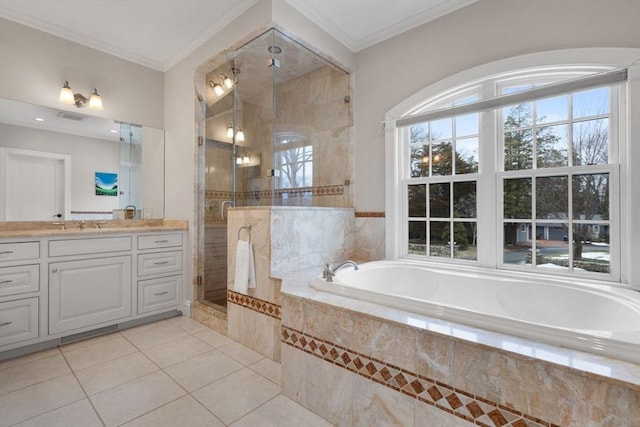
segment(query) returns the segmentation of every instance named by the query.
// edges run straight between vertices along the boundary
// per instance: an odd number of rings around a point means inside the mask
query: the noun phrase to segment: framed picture
[[[118,177],[117,173],[95,172],[95,194],[99,196],[118,196],[118,184],[117,186]]]

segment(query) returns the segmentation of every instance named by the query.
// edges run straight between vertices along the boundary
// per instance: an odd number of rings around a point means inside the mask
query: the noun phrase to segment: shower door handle
[[[221,219],[224,221],[226,221],[225,214],[225,206],[228,205],[231,207],[234,207],[235,205],[233,201],[229,200],[228,201],[224,201],[222,202],[220,207]]]

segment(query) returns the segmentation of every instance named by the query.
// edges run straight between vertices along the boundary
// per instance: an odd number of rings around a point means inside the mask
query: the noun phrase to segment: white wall
[[[64,110],[79,111],[76,107],[61,104],[58,100],[59,93],[64,81],[68,80],[72,89],[87,96],[91,94],[93,87],[97,88],[103,100],[104,111],[98,112],[84,108],[82,113],[158,128],[164,128],[164,77],[163,73],[30,28],[5,19],[0,18],[0,97],[53,107]]]
[[[14,148],[71,155],[71,200],[70,207],[71,211],[111,211],[118,208],[118,197],[95,196],[95,172],[119,173],[120,144],[116,141],[103,140],[5,124],[0,124],[0,147]]]
[[[384,131],[382,123],[386,112],[415,92],[448,76],[479,65],[501,59],[541,51],[585,47],[640,47],[640,0],[556,0],[512,0],[508,1],[480,0],[472,5],[357,53],[354,89],[355,137],[355,206],[357,211],[384,212]]]

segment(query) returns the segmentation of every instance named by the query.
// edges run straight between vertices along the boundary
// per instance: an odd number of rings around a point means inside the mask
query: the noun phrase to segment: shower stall
[[[352,111],[350,103],[350,74],[273,28],[245,44],[209,61],[212,69],[201,71],[206,82],[196,82],[196,87],[205,87],[204,93],[200,93],[197,108],[202,120],[197,124],[202,142],[198,163],[199,213],[199,247],[198,268],[200,277],[197,293],[197,300],[224,312],[227,298],[227,210],[232,207],[265,206],[353,207],[353,195],[349,188],[352,181]]]

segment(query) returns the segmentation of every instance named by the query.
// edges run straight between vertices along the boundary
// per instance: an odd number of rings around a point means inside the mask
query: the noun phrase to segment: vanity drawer
[[[38,263],[33,265],[29,265],[8,267],[0,267],[0,296],[6,296],[30,292],[34,292],[39,290],[39,267]]]
[[[39,242],[21,242],[19,243],[4,243],[0,244],[0,261],[9,261],[20,260],[35,259],[39,258]]]
[[[174,234],[150,235],[138,236],[138,249],[152,249],[169,247],[182,246],[182,234],[178,233]]]
[[[132,249],[131,236],[125,237],[111,237],[83,239],[57,240],[49,242],[49,257],[72,255],[80,255],[102,253],[124,251],[129,251]]]
[[[182,275],[178,275],[156,279],[144,280],[138,282],[138,313],[143,313],[160,309],[174,306],[180,303],[180,290],[182,287]]]
[[[141,276],[154,274],[180,272],[182,271],[182,251],[173,251],[169,252],[164,252],[141,254],[138,255],[138,275]]]
[[[38,337],[38,297],[28,298],[0,303],[0,345],[5,345],[28,340],[33,339]]]

